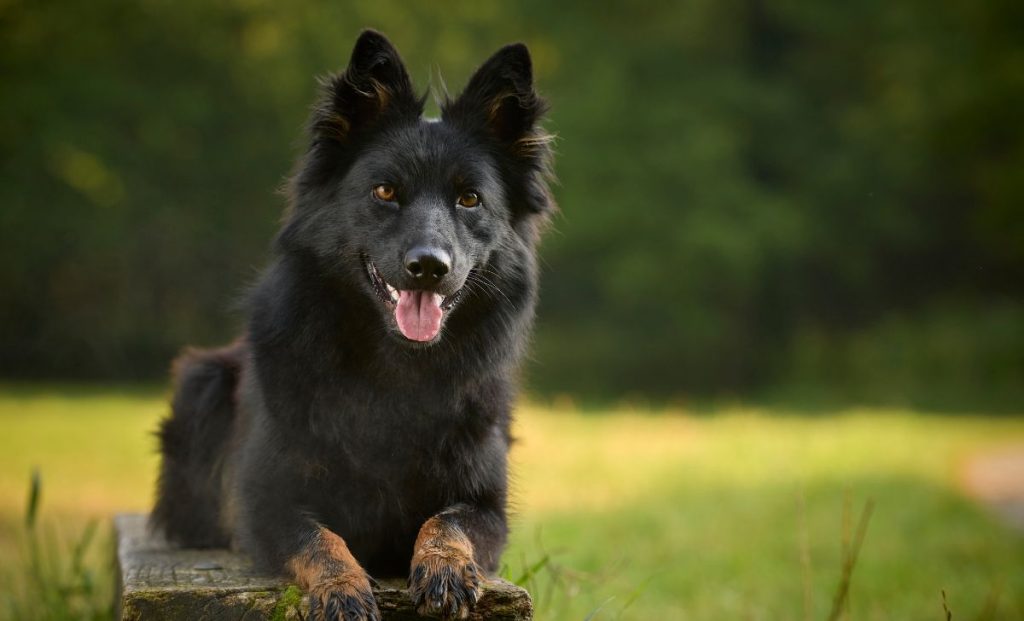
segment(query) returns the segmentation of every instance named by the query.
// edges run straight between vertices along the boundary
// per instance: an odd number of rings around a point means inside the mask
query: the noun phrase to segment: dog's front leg
[[[458,504],[428,519],[421,527],[415,545],[410,570],[409,591],[420,615],[439,615],[445,618],[466,618],[479,597],[481,581],[485,572],[494,572],[506,535],[506,523],[502,512]]]
[[[304,542],[299,551],[285,563],[300,587],[309,594],[311,621],[380,621],[380,614],[374,598],[368,576],[350,552],[346,543],[340,536],[323,526],[311,523],[308,531],[303,535]]]

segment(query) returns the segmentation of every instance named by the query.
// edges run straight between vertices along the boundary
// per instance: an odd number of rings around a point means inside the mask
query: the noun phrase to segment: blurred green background
[[[758,0],[606,3],[197,2],[193,1],[0,2],[0,180],[0,375],[12,378],[162,379],[173,354],[185,343],[212,344],[229,340],[242,323],[235,302],[265,260],[284,200],[276,192],[302,146],[301,128],[316,91],[315,76],[343,68],[358,30],[372,25],[394,39],[420,88],[445,82],[456,92],[476,65],[502,43],[522,39],[534,53],[538,84],[554,105],[548,128],[558,134],[559,214],[543,245],[544,287],[528,387],[539,394],[567,393],[583,399],[670,399],[747,396],[1012,409],[1022,403],[1024,362],[1024,5],[1018,2],[765,2]]]

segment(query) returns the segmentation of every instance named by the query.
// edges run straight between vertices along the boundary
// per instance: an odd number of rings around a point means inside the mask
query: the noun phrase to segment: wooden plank
[[[225,550],[192,550],[175,548],[147,529],[147,516],[140,514],[123,514],[115,517],[119,587],[118,618],[127,621],[215,620],[274,621],[307,619],[308,603],[299,590],[280,577],[256,572],[244,556]],[[469,618],[473,620],[528,621],[532,618],[532,601],[525,590],[501,579],[491,579],[484,583],[481,597]],[[402,581],[385,581],[373,589],[384,621],[422,619],[416,613]]]

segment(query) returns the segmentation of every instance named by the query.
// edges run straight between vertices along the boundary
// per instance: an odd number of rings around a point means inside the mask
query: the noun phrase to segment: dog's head
[[[357,39],[347,70],[324,81],[324,94],[311,117],[311,145],[291,183],[291,207],[279,240],[286,250],[314,256],[321,269],[344,282],[347,289],[372,300],[387,328],[399,341],[410,345],[436,343],[449,316],[473,295],[500,286],[492,259],[497,252],[525,245],[532,249],[538,221],[554,207],[546,183],[550,155],[548,141],[537,125],[546,106],[533,89],[531,59],[524,44],[504,46],[477,70],[460,96],[443,104],[441,119],[422,119],[424,98],[417,96],[398,52],[383,35],[368,30]]]

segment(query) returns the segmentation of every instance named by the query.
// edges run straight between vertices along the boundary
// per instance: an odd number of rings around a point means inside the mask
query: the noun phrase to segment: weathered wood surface
[[[119,587],[119,618],[125,621],[214,620],[273,621],[307,619],[308,603],[299,590],[280,577],[255,572],[244,556],[225,550],[192,550],[175,548],[148,530],[145,515],[126,514],[115,517]],[[532,617],[532,603],[526,591],[503,580],[493,578],[484,584],[481,598],[470,616],[471,620],[529,621]],[[422,619],[415,610],[401,580],[384,582],[373,589],[384,621]]]

